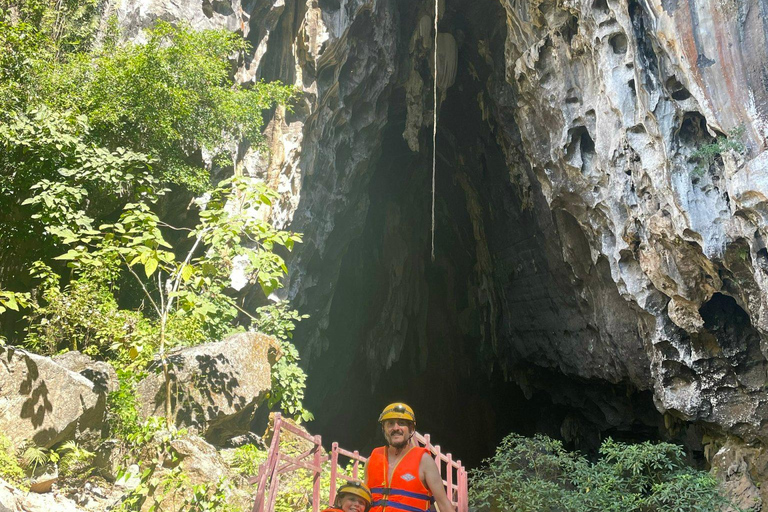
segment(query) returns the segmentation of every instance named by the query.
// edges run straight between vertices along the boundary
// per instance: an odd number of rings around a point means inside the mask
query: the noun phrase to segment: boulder
[[[248,432],[251,420],[256,409],[271,388],[271,366],[281,355],[279,345],[275,338],[259,333],[237,333],[222,341],[179,350],[168,356],[171,376],[171,399],[177,426],[192,428],[202,433],[209,442],[220,445],[231,437]],[[137,389],[141,417],[165,415],[166,387],[160,362],[157,358],[150,366],[148,376],[140,382]]]
[[[101,361],[97,361],[78,351],[70,351],[53,357],[53,361],[69,370],[80,374],[94,383],[94,389],[98,392],[113,392],[119,390],[119,383],[117,374],[115,370],[109,363]]]
[[[83,512],[84,510],[76,505],[76,503],[62,495],[54,493],[43,494],[29,493],[24,492],[14,487],[0,478],[0,512]]]
[[[126,453],[126,448],[120,441],[113,439],[109,439],[101,442],[95,449],[95,456],[93,460],[92,465],[98,474],[106,480],[112,482],[116,480],[119,471],[125,462]]]
[[[62,441],[74,438],[77,431],[102,428],[104,420],[106,397],[97,390],[93,382],[47,358],[11,346],[0,346],[0,425],[0,430],[17,445],[28,440],[41,447],[50,447]]]
[[[188,477],[190,485],[215,483],[225,478],[231,478],[230,470],[224,460],[214,447],[199,436],[193,435],[172,440],[171,445],[179,457],[183,473]]]

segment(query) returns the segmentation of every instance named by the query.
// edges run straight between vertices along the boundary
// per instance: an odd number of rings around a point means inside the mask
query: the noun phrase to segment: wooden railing
[[[335,500],[337,484],[339,480],[360,481],[361,471],[360,465],[368,460],[356,451],[350,451],[340,448],[337,443],[333,443],[330,456],[323,455],[321,435],[313,436],[285,421],[278,412],[274,417],[273,435],[267,459],[259,468],[258,474],[251,479],[251,483],[258,484],[253,512],[273,512],[279,490],[280,475],[299,469],[304,469],[312,472],[312,512],[319,512],[321,506],[320,501],[321,479],[324,463],[330,460],[330,503]],[[439,445],[431,445],[429,434],[422,435],[417,432],[412,439],[413,444],[427,448],[434,458],[443,481],[449,499],[459,512],[468,512],[467,487],[467,473],[460,460],[454,461],[450,453],[443,454]],[[292,434],[311,443],[312,447],[298,455],[292,456],[280,451],[280,438],[282,430],[287,430]],[[351,475],[347,475],[339,466],[339,456],[349,457],[352,466]]]

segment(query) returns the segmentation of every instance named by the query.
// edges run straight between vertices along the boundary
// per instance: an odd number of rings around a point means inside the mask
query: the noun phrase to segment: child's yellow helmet
[[[338,488],[337,495],[339,497],[343,494],[352,494],[357,496],[366,501],[368,507],[370,507],[372,500],[372,496],[371,492],[367,486],[357,481],[351,481],[343,484]]]

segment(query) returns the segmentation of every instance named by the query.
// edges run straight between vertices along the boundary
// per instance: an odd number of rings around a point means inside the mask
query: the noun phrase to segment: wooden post
[[[338,459],[338,442],[334,442],[332,445],[331,462],[330,489],[330,505],[334,504],[336,493],[336,486]]]
[[[321,450],[322,444],[320,435],[316,435],[314,438],[315,447],[314,460],[315,472],[314,470],[313,491],[313,503],[312,508],[313,512],[320,512],[320,482],[322,470],[321,461]]]

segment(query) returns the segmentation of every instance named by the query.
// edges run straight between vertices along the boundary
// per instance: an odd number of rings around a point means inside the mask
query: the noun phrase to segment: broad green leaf
[[[192,276],[193,270],[194,270],[192,266],[188,264],[185,264],[181,272],[181,276],[184,282],[188,281],[191,276]]]
[[[145,261],[144,266],[145,273],[147,277],[151,277],[157,268],[159,263],[157,259],[152,256]]]

